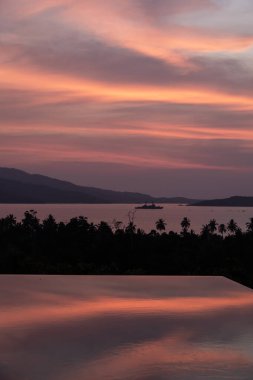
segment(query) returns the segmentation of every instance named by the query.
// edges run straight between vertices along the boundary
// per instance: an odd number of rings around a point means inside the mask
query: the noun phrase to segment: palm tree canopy
[[[209,224],[208,224],[210,232],[213,233],[217,230],[217,226],[218,224],[216,220],[215,219],[211,219],[209,222]]]
[[[227,226],[227,230],[231,232],[232,233],[236,232],[236,231],[238,228],[238,226],[236,222],[232,219],[228,222]]]
[[[181,226],[183,229],[187,229],[189,228],[191,223],[189,218],[186,217],[185,216],[181,222]]]
[[[247,231],[248,232],[253,232],[253,217],[251,217],[249,222],[246,223]]]
[[[156,223],[156,229],[159,231],[164,231],[166,228],[166,224],[167,224],[164,219],[161,218],[157,220]]]
[[[225,224],[220,224],[218,228],[219,233],[221,233],[222,235],[227,232],[225,231],[227,230]]]
[[[202,226],[201,233],[202,236],[209,235],[210,231],[209,225],[207,224],[206,224]]]

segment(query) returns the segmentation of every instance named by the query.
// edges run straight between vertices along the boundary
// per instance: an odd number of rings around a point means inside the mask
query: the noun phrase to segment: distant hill
[[[0,168],[0,203],[26,203],[30,204],[35,203],[141,203],[148,202],[180,204],[190,204],[198,202],[197,200],[180,197],[169,198],[163,197],[158,198],[145,194],[130,192],[124,192],[108,190],[92,187],[79,186],[69,182],[60,180],[37,174],[30,174],[24,171],[12,168]]]
[[[194,206],[212,206],[216,207],[220,206],[237,207],[253,207],[253,197],[239,196],[232,196],[232,197],[221,199],[217,199],[201,201],[191,204]]]

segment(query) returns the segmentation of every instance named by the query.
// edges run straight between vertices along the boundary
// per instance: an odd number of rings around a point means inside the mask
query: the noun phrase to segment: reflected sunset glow
[[[249,379],[253,373],[252,331],[253,295],[251,290],[224,278],[218,277],[183,277],[131,276],[131,283],[128,276],[7,276],[0,277],[1,290],[0,331],[0,350],[1,356],[0,369],[1,379],[31,378],[37,380],[43,375],[48,379],[81,379],[89,377],[93,379],[107,378],[118,379],[161,378],[171,376],[176,379],[210,378],[219,380],[232,376],[233,379]],[[28,361],[37,365],[26,366]]]

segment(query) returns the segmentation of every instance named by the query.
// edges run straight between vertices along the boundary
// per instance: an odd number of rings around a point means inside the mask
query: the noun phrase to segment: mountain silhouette
[[[206,200],[197,202],[192,204],[194,206],[212,206],[216,207],[220,206],[237,207],[253,207],[253,197],[247,196],[232,196],[232,197],[221,199]]]
[[[140,203],[149,202],[182,204],[189,204],[196,203],[197,200],[180,197],[169,198],[165,197],[153,197],[147,194],[107,190],[94,187],[79,186],[69,182],[52,178],[38,174],[30,174],[24,171],[12,168],[0,168],[0,203],[75,203]]]

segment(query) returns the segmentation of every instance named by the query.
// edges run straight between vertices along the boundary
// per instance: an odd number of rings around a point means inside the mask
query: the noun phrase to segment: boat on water
[[[153,203],[149,204],[145,203],[144,205],[135,207],[135,209],[142,209],[146,210],[146,209],[150,210],[157,209],[163,209],[163,207],[162,206],[158,206]]]

